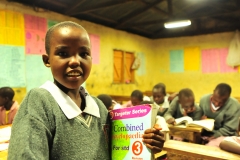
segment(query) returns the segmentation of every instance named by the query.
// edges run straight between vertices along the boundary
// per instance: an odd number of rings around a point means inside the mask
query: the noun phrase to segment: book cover
[[[112,119],[112,143],[111,147],[112,151],[112,160],[147,160],[151,159],[151,150],[150,150],[143,144],[142,139],[142,134],[143,136],[145,130],[153,127],[153,125],[155,122],[157,111],[157,107],[154,105],[148,105],[144,104],[146,105],[142,105],[126,108],[113,110],[111,113]]]

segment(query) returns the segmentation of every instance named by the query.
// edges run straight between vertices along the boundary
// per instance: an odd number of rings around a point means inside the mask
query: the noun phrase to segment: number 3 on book
[[[140,155],[142,153],[143,147],[142,143],[139,141],[135,141],[132,146],[132,151],[134,155]]]

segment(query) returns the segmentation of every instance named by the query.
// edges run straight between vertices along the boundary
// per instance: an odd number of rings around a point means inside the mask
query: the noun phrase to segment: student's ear
[[[42,59],[44,63],[44,64],[46,67],[50,67],[49,59],[49,55],[48,54],[44,54],[42,55]]]

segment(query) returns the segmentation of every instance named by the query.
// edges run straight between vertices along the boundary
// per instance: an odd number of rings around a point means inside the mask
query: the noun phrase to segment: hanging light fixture
[[[191,21],[189,20],[183,20],[179,21],[169,22],[164,23],[164,27],[167,28],[174,28],[187,26],[191,25]]]

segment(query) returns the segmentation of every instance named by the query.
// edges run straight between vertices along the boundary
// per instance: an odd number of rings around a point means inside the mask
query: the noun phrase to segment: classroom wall
[[[239,79],[240,81],[240,76],[239,72],[233,73],[202,73],[201,68],[201,62],[199,71],[185,71],[182,73],[170,73],[169,68],[169,51],[172,50],[184,49],[184,47],[192,47],[196,46],[200,48],[200,50],[206,49],[223,48],[228,48],[231,41],[233,37],[235,32],[228,32],[226,33],[222,33],[212,34],[197,36],[174,38],[154,40],[155,45],[158,46],[156,50],[158,58],[159,65],[157,77],[160,81],[166,84],[167,90],[172,91],[178,91],[183,88],[188,87],[192,89],[195,93],[196,101],[200,101],[199,100],[201,96],[208,93],[212,93],[215,87],[219,83],[224,82],[230,84],[232,88],[232,96],[236,97],[240,97],[240,89],[239,91],[240,86]],[[152,68],[155,67],[150,65],[148,70],[154,69]]]
[[[168,91],[174,92],[179,90],[184,87],[190,87],[195,93],[197,102],[201,96],[206,93],[211,93],[217,83],[226,82],[232,86],[233,90],[233,96],[240,96],[238,89],[240,85],[237,80],[240,79],[239,73],[228,73],[222,74],[218,73],[210,74],[202,74],[201,70],[197,71],[189,71],[181,73],[170,73],[169,66],[169,50],[182,49],[185,47],[197,46],[201,49],[216,48],[225,48],[229,46],[229,43],[233,36],[234,32],[197,36],[153,40],[129,33],[112,29],[107,27],[65,16],[53,12],[41,10],[41,12],[35,12],[32,7],[12,2],[8,2],[4,0],[0,0],[0,9],[15,11],[36,16],[43,17],[49,20],[61,21],[70,20],[81,24],[90,34],[94,34],[100,37],[100,64],[93,64],[91,73],[86,83],[87,90],[93,95],[104,93],[115,95],[123,95],[127,96],[131,94],[132,90],[139,89],[143,91],[152,90],[153,85],[159,82],[165,83]],[[118,49],[133,52],[137,55],[140,53],[144,56],[144,62],[141,67],[146,68],[140,73],[138,69],[135,75],[136,83],[132,84],[112,84],[113,76],[113,49]],[[30,68],[26,68],[26,72],[29,72]],[[22,95],[17,97],[23,97]]]
[[[113,84],[113,49],[119,49],[136,53],[140,52],[149,55],[153,54],[154,45],[150,39],[144,38],[140,36],[121,31],[119,31],[103,26],[80,20],[62,15],[52,12],[48,11],[40,10],[42,12],[35,12],[31,6],[25,6],[25,5],[13,2],[8,2],[4,0],[0,0],[0,9],[14,11],[22,13],[41,17],[45,18],[49,20],[59,21],[65,21],[67,20],[74,21],[82,25],[90,34],[94,34],[100,37],[100,64],[93,64],[91,73],[86,83],[86,87],[89,92],[93,95],[97,95],[103,93],[118,95],[129,95],[134,89],[138,88],[144,91],[150,89],[152,86],[152,84],[147,84],[146,79],[142,80],[140,76],[136,76],[136,84]],[[31,72],[31,68],[26,68],[26,72]],[[150,57],[146,56],[146,61],[148,61]],[[143,81],[146,84],[142,84]]]

